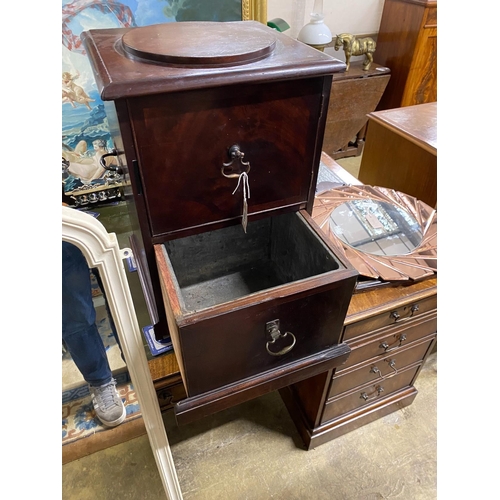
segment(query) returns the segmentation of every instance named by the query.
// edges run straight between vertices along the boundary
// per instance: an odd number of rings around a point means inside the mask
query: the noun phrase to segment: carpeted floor
[[[107,353],[109,362],[114,376],[117,381],[117,388],[126,408],[127,415],[125,421],[116,429],[108,429],[103,426],[95,415],[90,396],[88,386],[68,352],[63,350],[62,361],[62,445],[63,463],[82,457],[99,450],[137,436],[145,432],[137,398],[119,348],[111,328],[103,296],[94,285],[93,290],[93,299],[96,312],[96,323]]]
[[[95,413],[91,400],[90,395],[79,399],[70,401],[62,405],[62,445],[64,446],[98,433],[107,430],[100,422]],[[141,416],[139,406],[134,389],[131,383],[125,383],[117,386],[118,392],[125,406],[127,415],[125,421],[128,422]]]

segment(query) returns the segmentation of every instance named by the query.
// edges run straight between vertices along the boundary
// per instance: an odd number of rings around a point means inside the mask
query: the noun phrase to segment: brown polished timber
[[[242,197],[232,195],[237,179],[225,177],[221,172],[224,163],[230,163],[229,149],[236,144],[250,165],[248,219],[263,217],[274,211],[311,210],[331,84],[332,74],[344,70],[344,64],[256,22],[243,23],[224,23],[225,35],[221,40],[218,29],[213,43],[218,47],[223,42],[246,54],[244,42],[252,29],[270,43],[277,40],[272,56],[253,63],[217,67],[160,65],[127,55],[121,47],[121,39],[130,29],[91,30],[82,35],[110,121],[115,124],[112,132],[117,148],[125,152],[123,169],[130,178],[133,193],[129,193],[132,220],[137,220],[138,270],[144,274],[145,292],[157,310],[158,320],[155,325],[155,333],[159,339],[169,335],[153,245],[165,240],[202,232],[238,223],[242,212]],[[206,28],[219,23],[205,23],[190,39],[190,43],[206,45],[210,38]],[[161,39],[167,48],[172,37],[166,25],[161,25]],[[242,171],[237,159],[232,168]],[[143,33],[146,40],[151,36],[148,31]]]
[[[353,296],[346,317],[342,340],[350,346],[351,354],[345,364],[335,370],[329,371],[282,389],[280,393],[307,448],[311,449],[412,403],[418,392],[413,385],[426,358],[431,352],[436,340],[437,322],[437,278],[431,278],[414,284],[375,289],[358,293]]]
[[[351,63],[349,71],[334,74],[332,84],[323,145],[323,151],[334,159],[352,156],[358,156],[362,154],[366,135],[367,114],[375,110],[390,80],[390,69],[374,62],[368,70],[362,70],[363,61],[356,61]]]
[[[391,69],[391,78],[376,110],[391,109],[437,101],[437,0],[385,0],[377,41],[376,60]]]
[[[158,338],[170,334],[187,398],[174,404],[178,422],[187,422],[310,377],[344,363],[351,349],[338,340],[358,274],[347,260],[338,257],[311,217],[332,78],[345,64],[263,25],[253,21],[223,23],[169,23],[144,28],[92,30],[82,35],[108,115],[112,117],[114,139],[133,187],[129,202],[138,222],[136,256],[151,303],[156,306],[158,321],[154,326]],[[162,387],[165,405],[174,398],[164,379]]]
[[[391,188],[403,193],[411,195],[432,207],[436,207],[437,203],[437,102],[416,105],[373,112],[368,115],[368,123],[365,147],[358,176],[359,180],[368,185]]]

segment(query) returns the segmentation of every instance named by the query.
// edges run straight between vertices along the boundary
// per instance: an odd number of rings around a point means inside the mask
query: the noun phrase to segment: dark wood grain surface
[[[263,36],[267,41],[271,32],[276,39],[276,47],[269,56],[255,62],[227,67],[182,67],[166,64],[153,63],[127,55],[121,46],[123,36],[136,28],[118,28],[83,31],[81,38],[92,64],[99,92],[103,100],[113,100],[138,96],[180,91],[250,82],[254,83],[272,80],[305,78],[335,73],[345,69],[344,63],[272,29],[256,21],[239,22],[247,29],[252,28],[255,37]],[[198,46],[204,50],[211,45],[215,51],[219,49],[221,42],[220,37],[216,37],[212,40],[205,35],[203,22],[198,22],[194,31]],[[178,45],[174,30],[166,29],[176,23],[168,23],[162,33],[165,45],[173,44]],[[227,47],[231,47],[232,41],[230,36],[223,40]],[[231,23],[221,23],[228,28]]]
[[[378,62],[390,68],[391,72],[391,78],[377,108],[378,110],[395,108],[437,101],[437,0],[385,0],[377,41],[376,58]]]

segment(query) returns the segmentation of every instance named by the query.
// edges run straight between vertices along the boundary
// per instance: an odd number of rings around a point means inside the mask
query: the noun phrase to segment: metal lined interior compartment
[[[179,290],[185,311],[194,312],[254,293],[339,269],[344,268],[335,256],[307,224],[299,213],[288,213],[250,222],[245,233],[240,225],[233,226],[170,241],[163,244],[178,283]]]

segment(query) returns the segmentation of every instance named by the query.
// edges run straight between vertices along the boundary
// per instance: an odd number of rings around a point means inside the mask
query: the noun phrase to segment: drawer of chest
[[[402,370],[393,376],[385,379],[362,387],[354,390],[341,397],[332,399],[328,401],[325,407],[322,419],[322,423],[337,418],[342,415],[369,405],[389,395],[394,392],[411,385],[420,368],[420,364],[416,365],[412,365]]]
[[[412,302],[366,319],[361,320],[346,326],[344,330],[343,341],[347,341],[385,327],[401,325],[409,321],[411,321],[431,311],[437,310],[437,298],[435,295],[418,301]]]
[[[346,363],[337,370],[338,373],[373,358],[378,358],[382,359],[388,355],[397,353],[397,351],[414,341],[420,339],[437,331],[437,315],[435,311],[429,313],[423,314],[414,320],[395,325],[389,328],[375,331],[373,335],[368,335],[348,343],[352,350],[351,354]]]
[[[311,193],[315,149],[322,98],[323,77],[289,81],[204,89],[137,98],[129,103],[130,115],[137,141],[138,168],[143,187],[152,236],[158,236],[205,230],[208,225],[240,218],[242,214],[243,188],[247,190],[248,214],[250,218],[255,214],[290,206],[305,207]],[[239,181],[240,173],[247,173],[247,179]]]
[[[369,361],[359,368],[351,370],[345,370],[334,375],[328,396],[329,399],[340,395],[357,387],[363,386],[369,383],[381,382],[385,379],[393,376],[408,366],[423,360],[432,344],[435,337],[433,334],[430,338],[426,337],[407,346],[381,357],[377,357]]]
[[[172,342],[188,397],[197,396],[274,370],[279,373],[302,360],[309,359],[338,345],[346,312],[356,280],[357,272],[344,266],[323,240],[319,230],[313,229],[307,212],[282,214],[249,223],[246,234],[239,225],[170,241],[154,246]],[[300,380],[300,376],[295,380],[291,374],[290,383]]]

